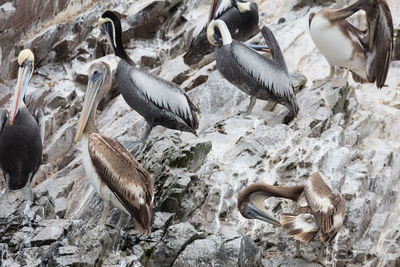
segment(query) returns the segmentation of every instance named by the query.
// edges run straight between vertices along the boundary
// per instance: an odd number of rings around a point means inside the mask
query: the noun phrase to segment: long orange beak
[[[30,61],[25,61],[19,68],[18,73],[18,77],[13,100],[13,103],[11,107],[11,113],[10,126],[12,126],[19,108],[24,104],[23,101],[30,79],[31,78],[33,69],[32,64]]]

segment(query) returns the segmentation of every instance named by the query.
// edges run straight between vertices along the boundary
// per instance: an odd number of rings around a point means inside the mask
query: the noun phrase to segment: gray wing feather
[[[243,44],[239,42],[235,42],[231,43],[232,53],[234,57],[238,63],[243,69],[245,71],[261,84],[271,90],[274,94],[283,98],[294,98],[294,93],[289,77],[287,73],[283,72],[275,66],[274,62],[268,59],[249,48]]]
[[[131,80],[142,93],[146,98],[154,104],[161,108],[167,109],[176,115],[182,117],[186,120],[189,120],[193,126],[193,118],[190,104],[186,95],[182,90],[182,89],[173,83],[169,82],[158,77],[152,75],[142,70],[136,68],[132,68],[129,74]]]

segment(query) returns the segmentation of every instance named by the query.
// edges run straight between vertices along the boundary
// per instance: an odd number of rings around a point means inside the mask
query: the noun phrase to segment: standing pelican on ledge
[[[126,102],[143,117],[147,122],[146,131],[140,139],[128,145],[129,149],[133,148],[138,143],[144,143],[154,126],[160,125],[172,129],[189,132],[195,134],[198,127],[197,109],[180,87],[173,83],[152,75],[138,67],[129,57],[123,47],[122,42],[122,30],[120,22],[116,15],[110,11],[105,11],[98,20],[98,25],[104,35],[105,34],[109,43],[117,56],[121,58],[118,64],[117,71],[117,77],[120,91]]]
[[[270,29],[264,26],[262,30],[262,34],[268,45],[272,55],[273,59],[269,59],[259,54],[251,48],[239,41],[233,40],[225,23],[221,20],[214,20],[208,25],[207,35],[209,42],[215,47],[215,51],[217,68],[225,78],[244,92],[251,96],[250,104],[246,112],[249,115],[254,106],[257,98],[264,100],[271,100],[284,105],[289,109],[293,116],[297,115],[299,109],[297,103],[293,87],[290,81],[286,64],[278,43]]]
[[[6,182],[6,194],[8,197],[10,191],[18,191],[22,193],[25,199],[32,201],[33,197],[31,186],[31,182],[32,178],[38,169],[42,161],[42,150],[44,135],[44,127],[43,112],[39,108],[33,117],[24,104],[24,97],[34,69],[34,55],[30,49],[26,49],[19,52],[18,61],[19,68],[18,73],[18,77],[10,113],[4,110],[0,114],[0,168],[2,169]]]
[[[318,173],[314,173],[309,178],[305,186],[292,186],[286,187],[274,186],[263,183],[258,183],[250,185],[241,192],[238,197],[238,208],[243,217],[250,219],[258,219],[283,228],[287,234],[302,242],[307,243],[314,239],[319,231],[319,238],[324,244],[328,244],[333,240],[343,224],[345,213],[345,202],[341,195],[331,190]],[[269,215],[264,206],[264,201],[270,197],[286,198],[298,202],[304,197],[308,205],[307,207],[297,207],[292,214],[281,214],[280,221]],[[299,244],[297,244],[296,251],[298,256],[301,256]],[[321,261],[322,254],[321,250],[318,260]]]
[[[317,13],[311,13],[309,19],[310,34],[314,42],[317,47],[327,60],[331,69],[329,76],[326,80],[330,80],[333,76],[335,72],[335,66],[342,67],[347,69],[344,82],[347,82],[348,74],[350,70],[355,81],[363,83],[368,82],[372,83],[376,82],[376,86],[380,88],[384,86],[391,61],[391,56],[393,48],[393,24],[389,8],[384,0],[360,0],[347,7],[340,9],[325,8]],[[366,10],[367,24],[367,32],[360,30],[345,20],[361,9]]]
[[[202,29],[196,38],[191,41],[188,52],[183,56],[185,64],[189,65],[198,64],[204,56],[213,52],[213,46],[210,45],[207,39],[207,25],[213,19],[220,19],[224,21],[235,40],[246,41],[252,37],[255,33],[259,31],[258,24],[259,21],[258,8],[257,4],[252,2],[241,0],[214,0],[212,5],[208,22]]]
[[[111,88],[111,73],[108,64],[102,62],[93,64],[90,68],[88,84],[84,102],[76,136],[75,141],[79,140],[80,137],[83,133],[82,142],[82,147],[83,161],[86,174],[89,180],[97,192],[105,202],[101,222],[105,223],[110,206],[110,202],[121,211],[118,227],[120,227],[125,214],[130,214],[133,218],[136,229],[140,232],[146,234],[150,234],[151,228],[150,229],[153,203],[153,184],[149,174],[128,151],[126,151],[122,145],[115,140],[100,133],[96,126],[95,121],[96,109],[101,99],[105,97],[107,93]]]

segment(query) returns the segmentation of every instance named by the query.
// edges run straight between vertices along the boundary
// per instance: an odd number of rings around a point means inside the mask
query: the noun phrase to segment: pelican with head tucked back
[[[133,218],[136,229],[141,233],[150,234],[151,228],[151,221],[153,202],[153,183],[149,174],[139,163],[119,142],[100,133],[96,126],[95,121],[96,110],[99,103],[106,95],[111,88],[111,73],[108,64],[102,62],[93,64],[90,68],[88,83],[84,102],[75,140],[76,142],[82,135],[82,147],[83,161],[86,174],[89,180],[97,192],[105,202],[101,223],[105,222],[111,203],[121,211],[120,219],[118,225],[120,227],[124,214],[130,214]]]
[[[155,76],[143,70],[134,63],[129,57],[123,47],[122,40],[122,30],[120,22],[117,16],[112,11],[105,11],[98,20],[98,25],[104,35],[105,34],[109,43],[117,56],[121,58],[118,64],[117,71],[117,78],[120,91],[126,102],[143,117],[147,122],[146,130],[142,137],[137,141],[131,143],[128,147],[132,148],[138,143],[144,143],[154,126],[160,125],[172,129],[189,132],[195,134],[198,126],[197,110],[195,106],[181,88],[175,84]]]
[[[325,8],[318,12],[310,14],[309,23],[310,33],[314,43],[327,60],[331,68],[330,74],[326,81],[330,80],[333,76],[335,72],[335,66],[347,69],[346,75],[344,81],[347,82],[348,74],[350,70],[354,80],[362,83],[366,82],[375,83],[378,88],[383,87],[387,77],[388,71],[391,61],[391,56],[393,49],[393,24],[389,8],[385,0],[359,0],[347,7],[340,9]],[[345,20],[347,18],[360,10],[361,9],[366,10],[367,26],[367,31],[362,31]]]
[[[36,110],[33,117],[24,104],[24,99],[28,85],[33,73],[34,67],[34,56],[31,50],[25,49],[20,52],[18,58],[18,63],[19,67],[18,74],[18,78],[10,113],[4,110],[0,114],[0,168],[2,169],[6,182],[6,194],[9,195],[11,189],[14,193],[21,192],[26,200],[33,200],[31,185],[32,178],[38,169],[42,161],[42,150],[44,135],[44,124],[43,113],[41,109]]]
[[[215,47],[215,52],[217,68],[226,79],[240,89],[251,96],[250,104],[246,113],[250,114],[253,107],[257,99],[270,100],[277,102],[286,106],[294,117],[297,115],[299,109],[297,103],[293,87],[290,80],[286,64],[283,55],[277,42],[271,30],[264,26],[262,30],[262,34],[269,47],[268,51],[273,55],[271,60],[259,54],[255,50],[239,41],[233,40],[225,23],[221,20],[212,20],[208,27],[207,34],[209,42]]]
[[[341,228],[343,224],[345,213],[345,202],[340,194],[331,190],[318,173],[314,173],[309,178],[305,186],[287,186],[289,187],[274,186],[263,183],[258,183],[250,185],[241,192],[238,197],[238,209],[243,216],[248,219],[258,219],[283,228],[288,235],[293,236],[296,240],[307,243],[314,239],[319,231],[319,239],[325,244],[329,244],[335,237]],[[304,198],[309,206],[303,207],[298,206],[292,214],[281,214],[280,221],[269,215],[264,205],[264,201],[271,197],[285,198],[297,202]],[[298,256],[301,256],[299,245],[295,248]],[[318,260],[321,261],[322,254],[320,253]]]
[[[249,39],[259,31],[258,25],[259,19],[257,3],[241,0],[214,0],[211,6],[211,10],[208,22],[202,29],[198,35],[191,41],[188,52],[184,56],[184,62],[188,65],[198,64],[204,56],[213,52],[213,46],[210,45],[207,39],[207,24],[213,19],[220,19],[224,21],[232,35],[233,38],[237,40],[245,41]]]

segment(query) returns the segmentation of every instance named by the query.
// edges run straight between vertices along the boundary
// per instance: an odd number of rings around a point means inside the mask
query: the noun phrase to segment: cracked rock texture
[[[282,124],[288,111],[280,105],[275,106],[259,100],[250,116],[236,115],[249,104],[249,97],[221,78],[210,55],[192,69],[185,65],[182,56],[195,31],[204,25],[211,1],[179,0],[156,1],[152,0],[106,1],[45,0],[25,1],[0,0],[0,106],[9,110],[17,70],[16,57],[23,47],[34,50],[36,67],[27,93],[26,102],[30,111],[40,106],[45,110],[46,128],[44,150],[45,162],[33,179],[34,201],[30,207],[24,202],[10,202],[3,196],[0,203],[0,266],[299,266],[321,266],[295,257],[295,241],[276,228],[263,222],[243,219],[236,207],[238,193],[248,185],[258,182],[280,185],[304,184],[311,172],[319,171],[329,185],[340,192],[346,200],[346,217],[343,229],[324,254],[323,261],[328,266],[400,266],[400,152],[400,62],[393,62],[386,82],[388,86],[378,91],[373,84],[359,85],[350,79],[348,87],[333,88],[329,83],[314,90],[312,81],[329,75],[329,66],[313,44],[308,31],[308,13],[317,11],[324,6],[341,7],[351,2],[347,0],[301,1],[293,0],[275,1],[273,10],[270,1],[259,0],[260,26],[267,25],[272,29],[283,51],[297,95],[300,111],[297,118],[287,124]],[[121,16],[125,45],[131,58],[145,69],[159,76],[179,83],[200,110],[200,125],[197,136],[157,127],[152,132],[143,151],[137,158],[151,174],[155,188],[155,206],[152,223],[152,233],[149,237],[137,234],[130,219],[125,218],[123,230],[118,234],[113,226],[118,222],[119,211],[114,209],[109,213],[107,225],[99,225],[103,205],[86,178],[81,159],[80,145],[73,142],[76,125],[83,100],[88,68],[95,59],[109,62],[114,74],[118,62],[97,27],[97,19],[105,9],[113,9]],[[145,121],[123,101],[115,82],[111,94],[100,104],[97,123],[103,133],[124,143],[140,136],[144,130]],[[294,203],[280,199],[270,199],[265,202],[266,207],[277,216],[292,209]],[[388,0],[396,29],[400,28],[400,1]],[[301,246],[303,254],[310,258],[317,256],[321,243],[313,242]],[[349,19],[361,28],[363,19],[357,15]],[[258,33],[251,41],[256,44],[264,41]],[[4,194],[4,180],[1,176],[0,189]]]

